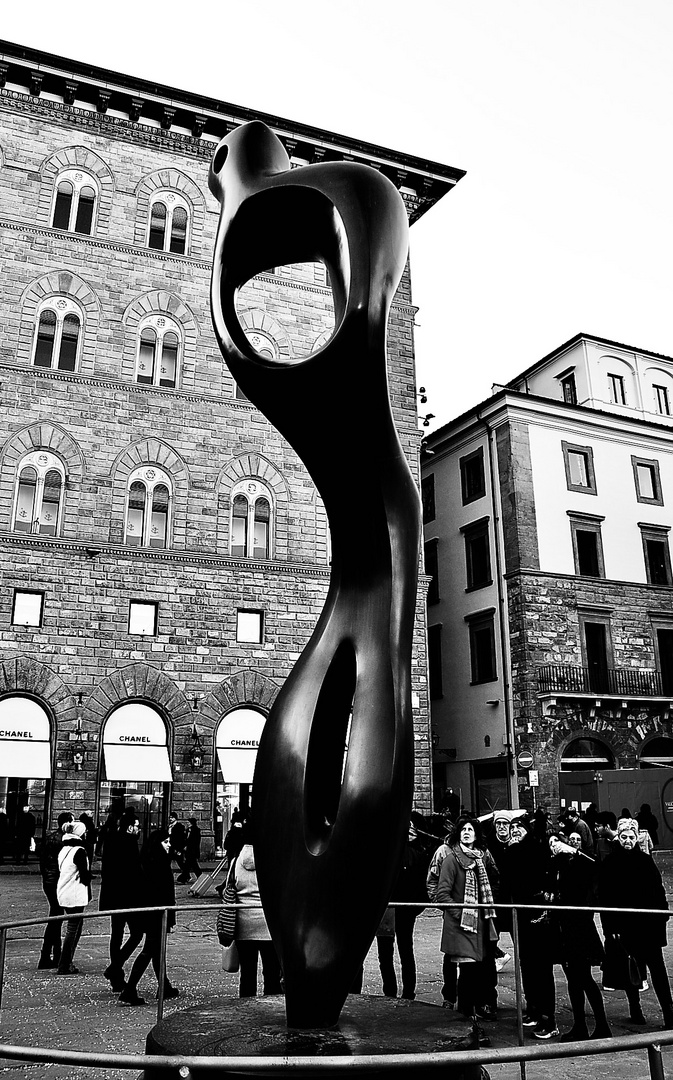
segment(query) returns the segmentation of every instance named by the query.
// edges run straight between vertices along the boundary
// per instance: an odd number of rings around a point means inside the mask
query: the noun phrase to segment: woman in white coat
[[[57,899],[64,912],[72,917],[68,919],[57,974],[62,975],[74,975],[79,972],[73,963],[74,954],[82,931],[83,919],[78,917],[91,900],[91,868],[84,844],[86,825],[81,822],[70,822],[64,826],[63,843],[58,855],[59,876],[57,887]]]

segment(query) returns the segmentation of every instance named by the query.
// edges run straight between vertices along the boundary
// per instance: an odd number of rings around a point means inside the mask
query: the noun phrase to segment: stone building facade
[[[673,759],[673,581],[668,537],[673,523],[673,359],[580,334],[474,408],[428,438],[423,464],[426,551],[437,575],[430,588],[428,613],[435,781],[438,793],[452,787],[482,812],[506,801],[548,806],[553,813],[569,803],[619,811],[649,802],[660,823],[660,843],[673,847],[673,793],[667,784]]]
[[[115,798],[133,802],[146,829],[165,823],[169,809],[198,818],[207,854],[219,845],[233,806],[249,800],[254,744],[276,694],[306,642],[322,607],[329,578],[329,530],[321,501],[299,458],[234,385],[214,339],[209,310],[210,265],[219,207],[207,188],[208,163],[220,138],[246,119],[269,120],[296,165],[322,160],[359,160],[385,172],[401,190],[413,222],[458,181],[460,171],[228,105],[0,42],[0,230],[3,240],[0,474],[0,760],[0,808],[8,813],[10,838],[22,804],[29,802],[40,833],[63,807],[91,811],[99,819]],[[270,268],[241,288],[238,315],[251,344],[264,356],[283,358],[307,355],[327,340],[333,326],[331,292],[322,264]],[[419,476],[411,289],[408,267],[395,300],[389,328],[389,373],[395,420],[414,475]],[[414,649],[417,805],[427,809],[431,798],[424,606],[419,599]],[[355,405],[351,423],[367,422]]]

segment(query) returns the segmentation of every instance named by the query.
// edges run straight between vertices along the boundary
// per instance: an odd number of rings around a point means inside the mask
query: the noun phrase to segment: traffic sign
[[[524,769],[528,769],[532,767],[534,763],[534,759],[532,753],[526,750],[521,750],[517,756],[517,763],[520,768]]]
[[[538,770],[534,770],[530,769],[529,772],[528,783],[530,787],[535,787],[539,786],[539,774]]]

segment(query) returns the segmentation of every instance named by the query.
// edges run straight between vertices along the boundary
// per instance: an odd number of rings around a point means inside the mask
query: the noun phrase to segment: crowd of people
[[[383,995],[415,999],[414,923],[425,906],[442,905],[442,1005],[473,1019],[483,1045],[489,1042],[480,1023],[498,1018],[498,972],[512,957],[502,949],[505,933],[517,939],[525,1004],[523,1026],[537,1039],[579,1040],[611,1036],[602,994],[624,990],[632,1023],[646,1024],[639,997],[649,976],[667,1028],[673,1028],[673,996],[661,948],[666,944],[667,896],[652,852],[658,841],[658,823],[646,803],[634,818],[626,806],[620,815],[568,808],[554,824],[544,811],[500,810],[482,820],[458,808],[452,817],[412,815],[402,863],[391,900],[376,934]],[[55,968],[59,975],[77,975],[74,959],[83,924],[82,913],[91,900],[93,854],[100,856],[100,911],[110,911],[109,963],[103,974],[123,1004],[143,1005],[137,984],[151,963],[158,982],[161,978],[161,912],[123,913],[123,909],[175,905],[174,861],[180,883],[201,875],[199,822],[192,816],[186,825],[173,813],[167,830],[154,830],[140,847],[140,824],[133,808],[113,807],[99,831],[90,815],[60,814],[40,853],[40,867],[50,915],[68,914],[66,922],[46,924],[38,968]],[[236,810],[224,842],[226,874],[217,891],[236,901],[234,940],[238,955],[241,997],[256,995],[260,960],[264,994],[282,994],[282,974],[260,902],[250,821]],[[573,1016],[572,1027],[561,1036],[557,1025],[555,965],[562,966]],[[164,975],[164,999],[180,993]],[[601,938],[592,907],[616,908],[600,915]],[[395,944],[399,954],[401,987],[394,964]],[[356,993],[362,989],[362,971],[350,990]],[[594,1019],[591,1032],[587,1023],[587,1003]],[[175,924],[175,912],[168,912],[168,929]],[[628,908],[644,909],[641,914],[626,914]],[[510,906],[517,905],[516,929]],[[594,971],[602,968],[602,987]]]
[[[497,974],[500,934],[513,932],[511,908],[496,908],[498,904],[524,905],[517,911],[517,934],[525,1007],[523,1027],[542,1041],[559,1036],[564,1041],[607,1038],[611,1035],[602,993],[624,990],[632,1024],[646,1024],[639,998],[649,975],[662,1012],[664,1028],[673,1029],[673,999],[662,952],[666,939],[666,914],[606,912],[599,916],[604,938],[599,935],[593,911],[566,909],[604,907],[666,911],[667,902],[661,874],[651,854],[657,838],[657,822],[646,803],[635,819],[626,807],[618,820],[613,813],[581,813],[568,807],[555,826],[543,810],[530,817],[522,810],[497,810],[486,823],[468,814],[461,814],[431,859],[427,877],[427,897],[441,904],[462,905],[444,908],[440,949],[444,955],[444,1003],[479,1021],[497,1019]],[[562,1035],[557,1027],[555,965],[563,967],[573,1018],[572,1027]],[[587,1003],[593,1015],[593,1029],[590,1033],[586,1016]],[[598,984],[592,970],[602,967],[602,989]],[[489,1041],[478,1024],[483,1043]]]

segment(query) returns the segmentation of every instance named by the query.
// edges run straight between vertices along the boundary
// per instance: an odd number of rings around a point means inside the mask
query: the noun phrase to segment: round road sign
[[[517,756],[517,763],[520,768],[524,769],[528,769],[533,766],[534,760],[532,753],[526,750],[521,750]]]

